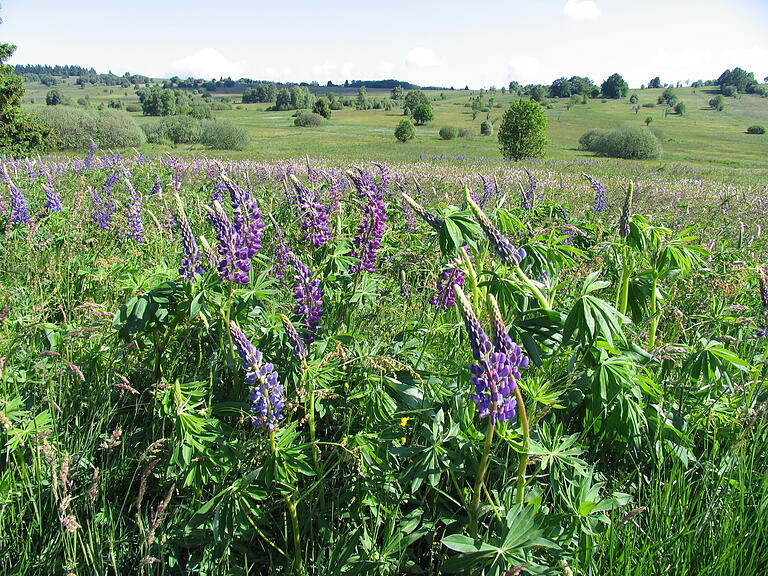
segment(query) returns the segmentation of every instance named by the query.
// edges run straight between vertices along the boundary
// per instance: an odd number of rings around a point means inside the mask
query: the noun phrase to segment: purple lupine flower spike
[[[11,200],[11,205],[10,222],[17,224],[28,224],[30,219],[28,205],[26,199],[21,191],[15,186],[7,172],[5,165],[2,165],[2,177],[9,189]]]
[[[127,235],[137,243],[142,244],[146,242],[143,229],[142,216],[142,202],[140,193],[133,187],[130,181],[126,177],[125,182],[129,193],[128,206],[128,230]]]
[[[439,311],[445,311],[450,307],[455,306],[455,300],[453,286],[463,286],[465,282],[464,272],[455,264],[450,267],[443,270],[441,274],[441,279],[438,281],[436,293],[430,300],[430,304],[434,306]]]
[[[247,250],[248,258],[253,258],[260,249],[264,225],[261,212],[257,202],[248,191],[241,188],[226,176],[222,174],[220,178],[229,191],[233,210],[235,230],[242,238]]]
[[[293,353],[294,357],[302,361],[306,360],[308,353],[304,340],[301,337],[296,329],[287,316],[281,314],[280,317],[283,324],[286,335],[293,348]]]
[[[320,279],[312,279],[312,273],[309,269],[292,251],[288,255],[294,269],[295,275],[294,298],[296,302],[294,313],[302,317],[307,328],[302,335],[306,344],[311,343],[314,339],[323,310],[323,292]]]
[[[219,202],[214,202],[214,208],[207,207],[211,223],[216,233],[218,242],[217,251],[219,257],[217,267],[222,282],[232,281],[240,285],[246,285],[249,281],[250,261],[248,250],[242,237],[237,231]]]
[[[426,209],[409,195],[404,190],[401,194],[403,198],[418,215],[431,227],[436,231],[440,232],[444,224],[444,221]]]
[[[532,210],[536,196],[536,194],[538,187],[538,183],[534,176],[527,170],[526,171],[528,178],[528,187],[523,192],[523,196],[521,206],[522,210],[528,211]]]
[[[196,275],[203,275],[205,272],[201,264],[202,256],[198,247],[195,237],[188,220],[180,197],[176,191],[174,197],[177,205],[178,213],[178,225],[181,233],[182,245],[182,255],[179,273],[182,278],[187,281],[194,282]]]
[[[274,250],[274,264],[272,268],[272,271],[277,278],[282,280],[284,278],[284,274],[287,264],[290,249],[284,235],[282,230],[277,223],[273,216],[269,214],[270,219],[273,225],[275,234],[276,242]]]
[[[250,398],[253,423],[256,427],[263,426],[269,430],[274,430],[279,422],[283,417],[283,410],[285,402],[283,386],[280,384],[278,374],[271,363],[265,363],[262,354],[248,339],[236,323],[230,322],[230,331],[235,348],[242,361],[243,367],[246,372],[246,382],[251,388],[249,398]]]
[[[483,189],[484,193],[479,204],[481,208],[485,208],[491,201],[495,192],[494,185],[493,181],[489,178],[485,176],[481,175],[480,177],[482,181],[483,185]]]
[[[42,185],[46,196],[46,201],[44,207],[49,212],[53,212],[62,211],[63,209],[60,195],[55,191],[53,187]]]
[[[328,208],[317,199],[316,191],[308,189],[295,175],[290,174],[290,179],[293,185],[294,193],[292,205],[296,214],[301,220],[301,226],[305,240],[310,240],[314,246],[319,247],[325,244],[331,235],[328,220]]]
[[[475,392],[469,396],[475,404],[480,418],[489,417],[492,423],[503,422],[514,418],[517,401],[514,393],[520,375],[519,368],[527,366],[528,360],[511,340],[500,318],[494,318],[494,343],[490,340],[477,319],[469,302],[460,287],[456,286],[454,289],[465,324],[475,362],[470,366],[471,380]],[[489,296],[490,309],[494,307],[496,300]]]
[[[489,241],[489,243],[505,265],[513,267],[518,265],[525,258],[526,254],[524,248],[516,249],[511,243],[493,224],[488,217],[482,210],[469,196],[468,190],[465,186],[465,201],[474,214]]]
[[[351,266],[351,272],[355,273],[364,270],[370,272],[375,270],[376,253],[380,247],[387,217],[384,199],[384,193],[373,182],[368,173],[358,170],[358,174],[348,174],[358,192],[358,196],[361,200],[363,212],[357,234],[354,240],[354,249],[351,255],[360,259],[360,263]]]
[[[592,210],[597,213],[603,212],[606,207],[606,191],[603,185],[593,177],[583,172],[583,176],[589,181],[591,186],[595,193],[595,197]]]

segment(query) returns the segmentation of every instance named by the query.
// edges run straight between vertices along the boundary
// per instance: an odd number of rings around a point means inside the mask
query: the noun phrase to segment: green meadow
[[[358,111],[352,108],[334,111],[328,125],[318,128],[301,128],[293,125],[293,111],[267,111],[268,104],[239,104],[239,95],[211,93],[214,98],[229,97],[234,105],[232,110],[214,112],[214,117],[230,120],[246,128],[251,138],[249,146],[241,152],[227,152],[226,156],[234,158],[275,159],[307,156],[343,160],[413,161],[433,156],[500,159],[497,136],[480,136],[480,123],[488,118],[496,126],[507,107],[516,97],[500,91],[484,91],[483,106],[493,97],[493,106],[473,119],[469,97],[480,95],[480,91],[426,91],[432,102],[436,119],[426,125],[417,127],[415,140],[402,144],[393,137],[394,129],[402,117],[402,108]],[[688,107],[685,115],[665,114],[664,106],[643,107],[644,103],[655,105],[663,89],[630,90],[629,95],[637,94],[640,108],[636,114],[628,98],[613,100],[589,99],[586,104],[570,104],[567,99],[551,99],[547,112],[549,121],[547,157],[555,160],[590,159],[594,154],[579,149],[578,140],[583,133],[594,128],[613,128],[625,125],[644,125],[647,117],[653,118],[650,126],[662,140],[664,151],[662,158],[652,164],[686,164],[702,168],[727,169],[768,169],[768,136],[746,134],[747,127],[754,124],[768,124],[768,99],[753,95],[744,95],[726,99],[726,108],[720,112],[711,109],[707,102],[718,92],[717,87],[676,89],[678,96]],[[56,86],[73,102],[87,96],[94,107],[119,98],[125,105],[139,100],[132,89],[97,86],[82,89],[71,83]],[[44,102],[48,87],[34,83],[28,84],[24,102],[26,108],[32,110]],[[469,130],[470,136],[449,141],[441,140],[437,132],[446,125]],[[174,154],[205,154],[205,147],[194,145],[176,147]],[[368,98],[388,98],[390,90],[368,90]],[[133,114],[138,123],[158,122],[158,118],[143,116],[139,111]],[[337,95],[355,97],[355,89],[332,89]],[[165,148],[146,144],[143,153],[162,153]]]

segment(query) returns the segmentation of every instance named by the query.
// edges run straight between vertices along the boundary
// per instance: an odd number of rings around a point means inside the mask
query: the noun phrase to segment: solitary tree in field
[[[404,96],[404,90],[401,85],[397,85],[391,89],[391,99],[397,101],[401,100]]]
[[[46,105],[52,106],[55,105],[59,105],[64,103],[64,98],[61,92],[58,88],[51,89],[46,95]]]
[[[709,100],[709,106],[718,111],[723,111],[725,106],[725,99],[722,94],[719,94],[713,98]]]
[[[412,113],[414,119],[417,125],[422,125],[434,119],[434,113],[430,104],[426,104],[422,103],[415,107]]]
[[[628,85],[621,75],[614,73],[605,80],[601,86],[602,94],[607,98],[622,98],[628,93]]]
[[[648,127],[653,120],[653,117],[649,116],[647,116],[645,120],[646,127],[647,125]]]
[[[406,142],[414,138],[415,134],[415,130],[412,122],[408,119],[402,119],[396,128],[394,132],[396,139],[402,142]]]
[[[35,121],[32,117],[21,112],[21,99],[25,90],[22,78],[14,74],[14,68],[3,63],[11,57],[16,46],[5,44],[0,44],[0,149],[5,154],[16,156],[25,156],[34,152],[46,150],[48,143],[48,138],[51,132],[48,127]]]
[[[498,138],[503,158],[518,160],[522,158],[542,157],[545,153],[546,145],[548,141],[546,136],[547,118],[543,106],[532,100],[518,100],[513,102],[504,115],[498,130]]]

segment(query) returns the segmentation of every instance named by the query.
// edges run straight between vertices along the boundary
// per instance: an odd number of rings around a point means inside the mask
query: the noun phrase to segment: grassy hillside
[[[402,117],[400,109],[359,111],[348,108],[333,112],[330,124],[321,128],[298,128],[293,126],[292,112],[267,112],[265,104],[234,104],[233,109],[214,113],[218,117],[231,120],[247,128],[252,139],[247,150],[227,156],[270,159],[309,155],[320,158],[401,161],[410,161],[437,156],[496,159],[500,157],[496,136],[480,137],[480,123],[487,118],[496,124],[514,97],[500,92],[485,93],[484,106],[493,97],[495,102],[488,112],[480,112],[473,121],[469,101],[478,91],[428,91],[434,100],[435,120],[426,126],[417,127],[416,139],[403,145],[393,138],[394,128]],[[696,89],[682,88],[676,91],[687,107],[686,116],[664,115],[664,107],[643,108],[636,114],[627,98],[619,100],[590,100],[585,104],[569,105],[568,99],[551,100],[548,156],[555,159],[589,158],[592,154],[578,149],[579,136],[591,128],[611,128],[626,124],[643,125],[647,116],[654,118],[651,126],[663,140],[665,151],[661,163],[685,163],[700,167],[768,169],[768,136],[747,135],[745,131],[752,124],[768,124],[768,99],[750,95],[727,99],[725,111],[717,112],[708,107],[708,101],[716,92],[715,88]],[[110,88],[98,86],[81,89],[71,83],[57,86],[73,103],[87,95],[94,106],[118,98],[126,103],[138,101],[132,89]],[[29,84],[24,105],[32,109],[42,104],[49,88],[38,84]],[[473,137],[444,141],[438,137],[439,128],[449,125],[468,129]],[[655,103],[662,90],[630,90],[639,97],[639,105]],[[200,146],[177,147],[177,154],[204,150]],[[388,90],[368,90],[369,97],[387,97]],[[139,123],[158,121],[133,113]],[[161,152],[163,148],[147,144],[145,152]]]

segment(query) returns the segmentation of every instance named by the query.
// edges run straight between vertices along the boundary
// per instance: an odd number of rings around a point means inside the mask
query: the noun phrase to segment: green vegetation
[[[229,121],[217,119],[203,121],[202,126],[202,131],[200,139],[201,143],[209,148],[217,150],[244,150],[248,145],[250,138],[246,130],[241,126]]]
[[[503,158],[518,160],[525,158],[535,158],[544,156],[547,143],[547,117],[541,105],[532,100],[517,100],[511,105],[502,118],[498,133],[498,139]]]
[[[146,141],[145,134],[131,116],[121,111],[107,109],[103,110],[92,110],[63,106],[51,106],[38,110],[35,115],[38,120],[52,129],[51,144],[56,149],[80,150],[89,148],[94,141],[98,146],[106,148],[128,148],[139,147]]]
[[[459,132],[457,128],[453,126],[442,127],[439,131],[439,135],[441,139],[446,140],[453,140],[459,136]]]
[[[765,134],[766,130],[765,126],[761,125],[752,125],[747,128],[746,132],[749,134]]]
[[[401,142],[406,142],[412,140],[415,136],[415,129],[413,123],[408,119],[402,119],[399,123],[395,129],[394,134],[396,139]]]
[[[307,127],[317,127],[324,126],[327,122],[325,118],[321,115],[313,112],[299,111],[296,116],[294,122],[294,126]]]

